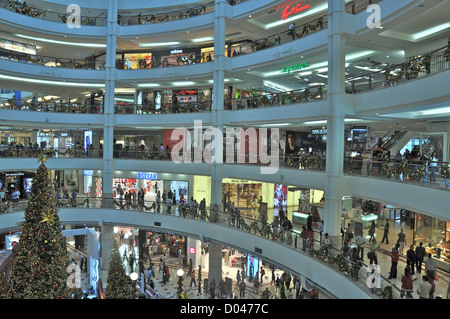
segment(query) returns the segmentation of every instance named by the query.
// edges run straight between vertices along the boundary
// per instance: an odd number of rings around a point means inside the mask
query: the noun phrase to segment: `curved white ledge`
[[[231,71],[238,71],[245,70],[248,68],[260,67],[266,65],[273,65],[275,60],[278,63],[282,63],[283,59],[287,59],[297,55],[307,55],[311,57],[327,51],[328,41],[328,33],[326,29],[324,29],[306,37],[284,43],[265,49],[231,58]],[[315,67],[311,63],[310,68]],[[266,79],[270,80],[270,76]],[[281,70],[282,65],[279,66]]]
[[[53,170],[69,170],[67,169],[80,170],[90,169],[95,170],[102,170],[104,167],[103,163],[103,159],[99,158],[47,158],[46,165],[48,169]],[[0,166],[2,170],[36,170],[39,166],[38,158],[0,158]]]
[[[167,215],[109,209],[78,209],[61,209],[59,213],[62,224],[90,224],[101,225],[105,224],[120,225],[152,229],[162,229],[196,238],[201,234],[208,240],[228,245],[260,256],[266,260],[277,265],[281,265],[290,272],[303,275],[325,289],[338,298],[345,299],[367,299],[372,298],[350,278],[330,268],[307,255],[267,239],[239,230],[211,223]],[[11,213],[0,217],[2,230],[17,229],[17,224],[23,217],[23,213]],[[262,249],[262,253],[255,253],[256,248]],[[155,222],[159,222],[161,226],[155,226]]]
[[[37,125],[44,123],[60,124],[67,127],[70,125],[79,125],[95,127],[103,127],[104,117],[100,114],[88,114],[70,113],[48,112],[29,111],[15,110],[0,108],[1,117],[0,122],[3,123],[7,122],[13,124],[27,123],[28,124],[34,123]]]
[[[65,23],[49,21],[43,19],[35,18],[6,9],[0,8],[0,25],[5,25],[14,32],[21,33],[31,31],[35,37],[40,33],[44,37],[45,35],[68,36],[75,38],[90,39],[103,39],[106,44],[106,26],[95,26],[83,25],[79,28],[69,28]]]
[[[187,174],[188,175],[200,175],[211,176],[211,165],[204,163],[180,163],[178,164],[169,160],[143,160],[125,159],[115,158],[115,166],[116,170],[123,171],[127,171],[131,170],[136,171],[149,171],[157,173]]]
[[[37,64],[29,63],[25,63],[0,59],[0,74],[4,75],[13,76],[24,78],[29,78],[41,80],[47,80],[60,81],[90,83],[104,83],[105,79],[105,71],[101,70],[78,69],[55,67],[49,67]]]
[[[179,81],[187,77],[191,80],[197,77],[207,77],[211,79],[214,66],[214,63],[209,62],[205,63],[169,67],[148,69],[126,70],[117,70],[117,81],[126,83],[130,82],[134,84],[136,82],[149,83],[147,82],[156,83],[169,83],[172,81]]]
[[[278,106],[272,106],[256,108],[252,109],[238,110],[224,112],[224,117],[229,125],[242,126],[248,126],[262,124],[266,124],[270,121],[273,121],[277,123],[284,122],[291,123],[291,122],[311,120],[317,118],[321,119],[328,114],[329,104],[328,100],[316,100],[314,101]]]
[[[162,36],[179,32],[186,33],[186,30],[193,31],[203,29],[214,28],[214,23],[215,13],[209,13],[189,18],[181,19],[164,22],[136,25],[118,26],[118,36],[123,38],[140,36],[138,37],[153,36]]]
[[[450,192],[446,190],[390,180],[345,175],[342,179],[342,190],[347,190],[354,196],[389,203],[396,207],[400,207],[450,222],[448,207],[450,207]],[[288,185],[314,189],[326,190],[329,177],[322,171],[298,170],[286,168],[279,168],[276,174],[261,174],[261,166],[246,164],[222,164],[222,171],[223,177],[252,180],[270,183],[282,183]],[[169,160],[143,160],[114,158],[114,166],[116,170],[127,172],[151,171],[157,173],[196,175],[210,176],[213,166],[206,163],[175,163]],[[49,158],[45,164],[49,170],[65,170],[69,169],[80,170],[104,170],[103,158]],[[39,165],[37,158],[0,158],[0,167],[4,170],[35,170]]]
[[[193,113],[181,113],[159,114],[145,115],[147,114],[135,115],[116,115],[116,127],[124,126],[143,127],[147,127],[145,126],[156,128],[154,127],[169,128],[178,127],[182,128],[187,127],[191,127],[194,125],[194,121],[198,120],[202,121],[202,125],[212,125],[212,112],[195,112]]]
[[[432,107],[441,107],[449,105],[450,97],[450,92],[448,84],[450,77],[450,69],[414,80],[406,81],[400,83],[389,87],[369,91],[354,95],[356,114],[363,114],[386,113],[394,113],[407,111],[422,110]]]
[[[391,203],[395,207],[400,207],[450,222],[450,191],[417,185],[411,184],[406,182],[385,180],[366,177],[362,177],[352,176],[352,183],[353,195],[359,197],[387,203]]]

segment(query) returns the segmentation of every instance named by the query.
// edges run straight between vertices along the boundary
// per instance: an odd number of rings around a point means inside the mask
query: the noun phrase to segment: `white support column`
[[[104,164],[103,169],[103,207],[113,207],[113,194],[112,190],[114,166],[113,155],[114,124],[115,120],[114,109],[114,96],[116,72],[115,65],[117,26],[117,16],[118,0],[109,0],[107,27],[107,39],[106,62],[106,75],[105,82],[104,105],[104,131],[103,160]]]
[[[110,225],[102,225],[101,228],[101,267],[99,273],[100,278],[102,278],[103,285],[106,285],[107,281],[107,274],[109,266],[110,259],[114,241],[114,227]]]
[[[212,125],[223,133],[224,89],[225,55],[225,6],[228,5],[225,0],[215,0],[215,6],[214,55],[213,92]],[[216,203],[218,204],[220,209],[224,209],[220,206],[222,198],[222,163],[212,163],[211,178],[211,206]],[[223,154],[217,154],[222,158]]]
[[[220,281],[222,278],[222,245],[215,244],[210,242],[208,247],[209,257],[208,283],[209,285],[214,278],[216,285],[218,289]],[[209,287],[204,287],[205,291],[206,289],[209,293]],[[216,288],[215,294],[217,297],[218,291]]]
[[[342,31],[343,19],[343,15],[345,11],[345,4],[344,0],[328,0],[328,19],[329,23],[328,32],[328,72],[329,70],[328,85],[329,114],[327,117],[327,150],[326,173],[328,181],[325,191],[324,231],[328,233],[334,244],[339,245],[341,242],[340,229],[340,225],[342,206],[342,193],[340,190],[340,184],[343,173],[345,114],[343,113],[345,100],[345,37]]]

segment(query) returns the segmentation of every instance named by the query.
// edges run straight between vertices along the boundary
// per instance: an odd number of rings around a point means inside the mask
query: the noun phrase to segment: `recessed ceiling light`
[[[247,16],[250,18],[253,16],[251,15]]]

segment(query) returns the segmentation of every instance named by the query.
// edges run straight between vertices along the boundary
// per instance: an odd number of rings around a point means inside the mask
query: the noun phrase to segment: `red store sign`
[[[194,95],[198,94],[198,90],[178,90],[180,91],[175,91],[175,94],[178,95]]]
[[[292,15],[308,9],[309,9],[310,5],[309,4],[303,5],[304,1],[300,1],[302,2],[296,4],[296,5],[291,8],[290,9],[290,5],[286,6],[286,8],[282,11],[281,15],[281,19],[285,20],[290,16]]]

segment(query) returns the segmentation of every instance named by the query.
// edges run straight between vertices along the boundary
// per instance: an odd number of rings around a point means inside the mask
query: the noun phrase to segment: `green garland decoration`
[[[440,171],[441,177],[445,179],[449,179],[450,177],[450,172],[448,164],[443,164]]]
[[[8,202],[10,201],[6,202],[0,210],[0,215],[2,215],[6,213],[11,206],[10,202]]]
[[[384,173],[387,178],[391,178],[396,172],[396,170],[391,167],[389,162],[388,161],[384,161],[382,164],[381,169],[383,173]]]
[[[382,298],[385,299],[393,299],[393,291],[392,286],[386,286],[382,291]]]

